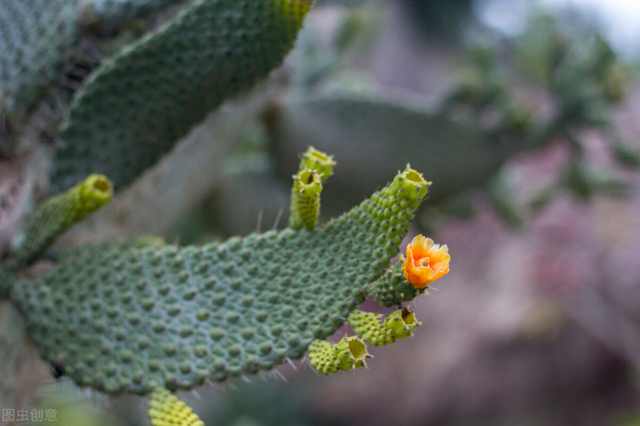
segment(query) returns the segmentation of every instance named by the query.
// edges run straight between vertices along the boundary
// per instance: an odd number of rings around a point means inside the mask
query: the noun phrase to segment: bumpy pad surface
[[[70,52],[71,47],[79,35],[79,25],[77,21],[79,14],[78,2],[74,0],[1,0],[0,5],[0,107],[4,101],[10,110],[23,106],[27,107],[36,100],[42,88],[58,76],[63,62]]]
[[[149,416],[151,420],[152,426],[206,426],[187,404],[179,399],[174,395],[164,388],[153,388],[149,405]]]
[[[314,339],[321,339],[333,333],[365,295],[366,286],[381,276],[404,236],[420,200],[426,195],[427,185],[417,172],[407,169],[387,187],[347,213],[312,232],[287,230],[233,238],[224,243],[182,248],[167,246],[160,248],[106,250],[103,246],[74,251],[37,280],[14,286],[12,297],[26,317],[33,341],[40,347],[44,358],[59,365],[78,383],[111,393],[124,392],[148,393],[154,386],[188,389],[201,384],[208,378],[219,380],[272,368],[286,357],[300,358]]]
[[[484,184],[499,168],[509,154],[506,149],[484,135],[479,130],[443,117],[434,116],[426,110],[388,100],[327,96],[293,97],[285,103],[270,123],[277,161],[278,172],[283,179],[289,179],[296,171],[292,166],[297,164],[298,153],[310,145],[324,152],[330,152],[340,159],[340,165],[331,178],[330,189],[323,197],[323,208],[332,207],[346,208],[364,197],[383,184],[391,173],[404,167],[408,160],[414,168],[423,171],[427,180],[438,182],[430,192],[428,203],[435,203],[469,189]]]
[[[266,77],[270,71],[280,65],[285,55],[291,48],[311,3],[306,0],[195,0],[175,18],[154,33],[126,49],[112,60],[106,61],[77,95],[60,132],[60,144],[56,153],[52,186],[54,193],[63,190],[90,173],[103,173],[110,177],[118,190],[127,185],[145,169],[151,166],[197,123],[226,99],[233,97]]]

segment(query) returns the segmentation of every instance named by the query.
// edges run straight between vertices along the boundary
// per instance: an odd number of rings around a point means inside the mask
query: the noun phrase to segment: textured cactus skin
[[[157,387],[152,390],[149,405],[149,415],[152,426],[170,426],[174,425],[181,426],[206,426],[185,402],[180,400],[166,389],[161,387]]]
[[[177,4],[185,0],[82,0],[84,6],[102,23],[108,25],[112,25],[117,24],[146,15],[154,11],[160,10],[173,4]]]
[[[396,177],[392,183],[350,211],[313,232],[288,229],[279,233],[273,231],[229,240],[224,243],[182,248],[171,246],[150,249],[78,250],[75,256],[67,256],[37,280],[13,287],[12,297],[26,317],[32,337],[45,359],[60,365],[77,383],[110,393],[125,392],[147,393],[155,386],[188,389],[203,383],[207,378],[220,381],[230,377],[270,369],[286,357],[300,358],[314,339],[321,339],[333,333],[364,298],[367,284],[379,278],[399,245],[421,200],[426,195],[427,184],[416,171],[407,169]]]
[[[353,336],[349,337],[345,335],[336,345],[324,340],[314,340],[309,347],[309,353],[308,355],[310,363],[316,370],[323,374],[335,373],[346,370],[359,368],[366,365],[366,359],[372,357],[367,351],[365,342],[357,336]]]
[[[279,176],[287,180],[295,171],[291,167],[300,151],[311,145],[322,151],[330,152],[340,159],[340,167],[331,178],[332,190],[323,195],[323,209],[346,209],[345,204],[357,202],[384,182],[385,177],[404,166],[409,158],[413,167],[424,172],[427,179],[439,183],[431,191],[427,204],[436,203],[470,189],[479,187],[489,180],[512,153],[477,129],[441,116],[436,116],[423,108],[392,100],[330,95],[299,96],[292,96],[270,114],[268,122],[272,138]]]
[[[308,230],[313,230],[317,223],[320,211],[320,196],[323,188],[320,175],[309,169],[305,169],[292,177],[294,181],[292,187],[291,198],[290,217],[289,226],[293,229],[299,230],[304,227]]]
[[[405,302],[411,301],[428,290],[428,286],[421,289],[414,288],[404,277],[402,268],[403,260],[397,262],[377,281],[369,286],[368,293],[370,297],[380,304],[389,307],[400,306]]]
[[[281,64],[286,53],[291,49],[303,19],[312,4],[307,0],[195,0],[184,10],[154,33],[125,49],[117,56],[104,62],[93,74],[76,97],[59,133],[60,143],[54,159],[54,170],[51,180],[54,193],[64,190],[89,173],[107,174],[119,188],[124,187],[174,146],[175,142],[224,101],[250,88]]]
[[[375,346],[381,346],[389,344],[393,344],[396,340],[405,338],[410,336],[412,331],[422,323],[415,320],[415,315],[405,308],[396,311],[387,318],[382,321],[382,315],[358,310],[354,310],[349,316],[348,321],[354,332],[365,340]]]
[[[58,76],[65,58],[79,36],[80,25],[78,19],[80,12],[77,0],[3,0],[0,7],[0,107],[4,104],[11,110],[27,107],[35,101],[45,86]]]
[[[39,207],[31,218],[24,231],[24,242],[18,254],[20,261],[28,263],[44,252],[57,236],[74,224],[80,221],[111,200],[113,193],[113,187],[109,179],[102,175],[91,175],[83,182],[61,194],[50,198]]]

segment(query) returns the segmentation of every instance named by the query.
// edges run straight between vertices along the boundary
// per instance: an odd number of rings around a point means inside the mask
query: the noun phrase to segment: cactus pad
[[[386,177],[405,164],[409,158],[413,167],[424,172],[427,179],[439,183],[430,193],[427,203],[436,203],[470,189],[479,187],[495,174],[511,152],[475,127],[437,115],[420,106],[392,99],[353,97],[345,95],[292,96],[267,116],[277,162],[278,174],[285,180],[297,171],[293,168],[299,153],[310,145],[322,151],[333,153],[340,161],[340,167],[331,178],[333,189],[323,196],[323,207],[342,211],[385,183]]]
[[[27,107],[36,100],[42,88],[58,77],[64,60],[68,55],[79,34],[80,25],[78,21],[79,9],[77,0],[3,0],[0,7],[0,110],[4,103],[10,110]]]
[[[164,386],[172,390],[193,388],[208,379],[220,381],[228,377],[268,370],[288,357],[300,358],[314,339],[322,339],[336,331],[355,307],[364,300],[367,285],[381,276],[405,234],[416,209],[426,194],[428,185],[417,172],[408,169],[397,175],[393,182],[357,207],[313,231],[288,229],[281,232],[272,231],[198,247],[165,246],[160,248],[76,250],[63,258],[49,271],[32,282],[14,286],[12,297],[26,317],[32,338],[46,359],[59,365],[78,383],[111,393],[124,392],[149,393],[153,387]]]
[[[78,92],[59,134],[60,142],[55,158],[52,188],[54,192],[62,191],[89,173],[107,174],[119,188],[123,188],[166,153],[196,124],[225,100],[237,96],[268,76],[269,72],[280,65],[293,44],[303,19],[312,4],[307,0],[194,0],[176,16],[153,33],[125,49],[113,59],[104,62]]]

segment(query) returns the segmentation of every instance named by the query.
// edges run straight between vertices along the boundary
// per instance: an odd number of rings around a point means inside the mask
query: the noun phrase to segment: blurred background
[[[155,233],[182,244],[200,243],[287,225],[290,177],[297,166],[297,155],[310,145],[334,155],[338,165],[323,194],[323,216],[329,219],[359,202],[409,162],[433,183],[430,198],[418,216],[408,238],[421,232],[450,247],[451,271],[431,292],[412,303],[421,324],[413,338],[375,349],[368,368],[320,378],[303,360],[258,377],[207,387],[182,395],[209,426],[407,425],[622,426],[640,425],[640,193],[640,86],[636,83],[640,50],[640,4],[634,0],[424,0],[348,1],[318,0],[286,64],[254,92],[224,106],[186,139],[176,151],[106,210],[64,236],[67,245],[120,235]],[[26,388],[40,382],[28,404],[57,410],[58,424],[68,426],[146,425],[146,401],[135,396],[110,399],[77,388],[68,380],[55,381],[49,366],[39,364]],[[368,300],[362,309],[388,312]]]

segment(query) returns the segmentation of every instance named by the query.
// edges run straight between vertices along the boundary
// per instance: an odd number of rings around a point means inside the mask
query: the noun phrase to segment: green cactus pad
[[[107,174],[121,190],[172,148],[190,129],[224,101],[249,89],[280,65],[293,44],[304,17],[311,6],[310,0],[195,0],[175,17],[155,32],[125,49],[113,59],[105,61],[78,92],[59,134],[60,143],[55,156],[51,190],[61,192],[86,175],[93,172]]]
[[[364,300],[367,285],[380,277],[393,257],[428,186],[416,171],[409,169],[397,175],[392,183],[355,208],[314,231],[288,229],[281,232],[272,231],[198,247],[174,247],[102,250],[78,250],[61,260],[49,271],[34,281],[14,286],[12,297],[26,317],[33,341],[40,348],[44,358],[61,366],[77,383],[111,393],[124,392],[149,393],[154,386],[189,389],[201,384],[207,379],[221,381],[228,377],[268,370],[288,357],[300,358],[314,339],[323,339],[336,331],[355,307]]]
[[[381,346],[389,344],[393,344],[396,340],[405,338],[411,335],[411,332],[417,328],[421,323],[416,320],[414,313],[405,308],[396,311],[384,320],[381,319],[383,315],[355,310],[348,316],[348,321],[354,332],[365,340],[376,346]]]
[[[380,304],[389,307],[400,306],[405,302],[411,301],[428,290],[429,286],[421,289],[413,287],[404,277],[402,268],[403,264],[403,259],[393,265],[379,280],[369,286],[368,293],[370,297]]]
[[[113,193],[113,186],[106,176],[94,174],[90,176],[83,182],[61,194],[50,198],[41,205],[30,219],[24,230],[24,242],[18,254],[19,259],[27,264],[45,251],[57,236],[74,224],[80,221],[111,200]]]
[[[77,0],[3,0],[0,7],[0,110],[3,105],[12,110],[28,107],[36,100],[43,88],[58,77],[63,63],[79,36],[80,25],[78,21],[80,11]]]
[[[372,357],[367,351],[366,343],[357,336],[348,337],[346,334],[339,343],[335,344],[322,340],[314,340],[309,347],[309,352],[308,357],[311,365],[318,371],[323,374],[335,373],[346,370],[359,368],[366,365],[366,359]]]
[[[313,230],[317,223],[320,211],[320,195],[323,188],[320,175],[310,169],[305,169],[293,176],[294,182],[292,186],[291,198],[290,217],[289,226],[294,229],[298,230],[304,228],[309,230]]]
[[[323,208],[342,211],[383,185],[387,176],[405,165],[409,158],[413,167],[424,172],[427,179],[439,183],[430,193],[427,203],[436,203],[472,188],[479,188],[495,174],[510,154],[509,150],[473,126],[434,114],[423,107],[396,100],[330,95],[292,96],[267,115],[279,177],[287,179],[297,171],[293,167],[300,152],[311,145],[320,150],[330,152],[340,159],[340,166],[331,178],[332,190],[323,195]]]
[[[157,387],[152,390],[149,405],[149,409],[148,413],[151,420],[152,426],[206,426],[187,404],[166,389],[161,387]]]

